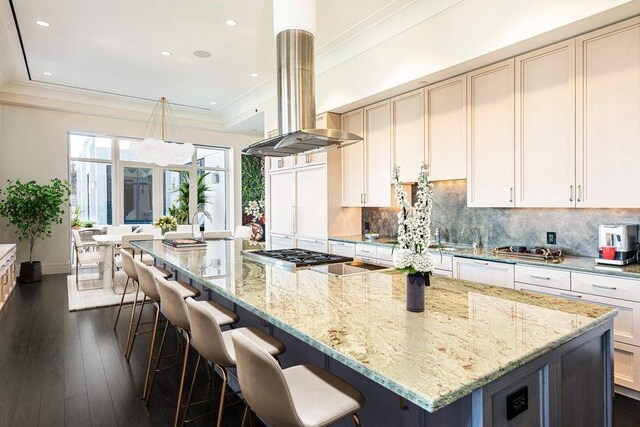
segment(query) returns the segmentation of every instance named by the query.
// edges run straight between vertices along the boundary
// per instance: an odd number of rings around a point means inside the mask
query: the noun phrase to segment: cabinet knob
[[[578,185],[577,188],[577,199],[576,197],[577,202],[581,202],[582,194],[582,192],[581,185]]]
[[[509,194],[510,194],[509,198],[509,202],[512,203],[513,203],[513,187],[510,187]]]

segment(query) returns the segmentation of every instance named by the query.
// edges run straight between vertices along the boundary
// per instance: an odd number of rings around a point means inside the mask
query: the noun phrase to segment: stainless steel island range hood
[[[284,157],[314,150],[320,151],[343,147],[362,140],[359,135],[336,129],[316,129],[314,58],[314,34],[306,29],[296,28],[288,28],[277,32],[276,38],[277,48],[277,66],[278,120],[280,135],[253,144],[243,150],[243,154],[265,157],[265,156]],[[274,0],[274,25],[278,31],[275,17],[278,12]],[[315,2],[311,1],[312,6],[315,20]]]

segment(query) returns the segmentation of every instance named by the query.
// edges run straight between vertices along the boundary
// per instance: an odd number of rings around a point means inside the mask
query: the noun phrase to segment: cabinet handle
[[[570,202],[573,202],[574,186],[572,185],[570,185],[570,196],[569,198]]]
[[[580,299],[583,297],[580,295],[576,295],[570,294],[563,292],[558,293],[562,296],[572,298]]]
[[[483,265],[487,266],[490,264],[487,262],[477,261],[473,261],[473,263],[479,265]]]
[[[296,208],[295,206],[291,206],[291,230],[289,230],[293,233],[295,233],[296,227]]]
[[[581,185],[578,185],[577,188],[577,202],[581,202],[582,194],[582,192]]]
[[[311,155],[307,154],[305,157],[305,161],[307,164],[311,163]]]
[[[602,285],[592,284],[592,287],[600,289],[611,290],[616,290],[617,288],[615,287]]]
[[[552,278],[548,277],[545,277],[541,276],[531,275],[530,277],[534,279],[545,280],[549,280]]]
[[[510,197],[509,202],[512,203],[513,203],[513,187],[510,187]]]
[[[365,253],[371,253],[371,251],[363,249],[361,249],[360,252]]]
[[[279,168],[283,167],[283,159],[278,159],[277,162],[277,168]]]
[[[367,201],[367,194],[365,191],[364,196],[364,202],[366,205]]]
[[[361,197],[360,200],[361,204],[364,204],[364,193],[361,193]]]

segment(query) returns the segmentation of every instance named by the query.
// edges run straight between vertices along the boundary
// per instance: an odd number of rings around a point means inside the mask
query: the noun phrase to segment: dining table
[[[115,270],[114,265],[114,259],[115,247],[120,245],[122,242],[122,235],[105,235],[101,234],[92,236],[96,243],[100,246],[100,250],[103,251],[103,261],[99,265],[99,280],[103,280],[103,290],[112,289]]]

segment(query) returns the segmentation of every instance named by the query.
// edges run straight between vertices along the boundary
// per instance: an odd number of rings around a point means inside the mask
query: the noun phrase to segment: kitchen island
[[[136,242],[136,246],[155,257],[157,262],[175,270],[180,277],[190,279],[204,290],[203,295],[232,307],[239,313],[243,325],[262,325],[287,344],[287,351],[281,359],[283,366],[310,362],[325,367],[358,387],[366,396],[367,404],[361,414],[363,425],[599,425],[611,425],[612,383],[612,324],[616,311],[610,308],[434,276],[426,293],[425,313],[410,313],[405,310],[405,276],[391,272],[374,272],[340,278],[308,270],[288,270],[263,264],[242,256],[243,241],[218,240],[209,242],[206,250],[182,252],[168,248],[158,241]],[[515,416],[508,407],[525,409]]]

